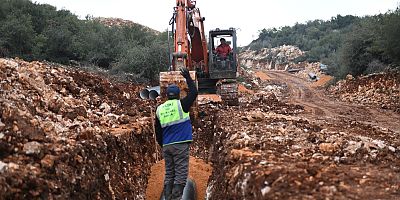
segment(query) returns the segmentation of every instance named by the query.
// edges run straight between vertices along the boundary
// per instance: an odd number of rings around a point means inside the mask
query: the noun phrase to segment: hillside
[[[43,60],[65,64],[69,64],[99,67],[108,70],[110,74],[115,74],[132,73],[148,81],[158,79],[155,75],[161,70],[167,68],[168,64],[167,45],[167,38],[166,34],[157,32],[145,26],[121,19],[99,18],[88,17],[82,21],[68,10],[58,10],[54,7],[50,5],[33,3],[28,0],[5,0],[0,5],[0,49],[0,57],[20,58],[30,61],[36,60],[43,61]]]
[[[155,34],[156,35],[160,34],[160,32],[153,29],[137,23],[133,22],[129,20],[125,20],[120,18],[109,18],[101,17],[97,17],[92,19],[95,21],[97,21],[109,27],[122,27],[126,26],[130,27],[137,26],[141,28],[146,32]]]
[[[284,45],[292,45],[297,47],[306,52],[303,56],[298,57],[294,62],[321,62],[328,66],[329,72],[337,78],[342,79],[348,74],[355,76],[384,71],[389,68],[394,69],[399,69],[400,63],[399,47],[400,43],[398,32],[400,28],[400,9],[398,8],[383,14],[372,16],[359,17],[353,16],[343,16],[339,15],[327,21],[319,20],[310,21],[305,24],[297,24],[291,27],[287,26],[278,28],[266,29],[261,30],[258,38],[251,43],[247,48],[251,50],[257,51],[263,48],[275,48]]]

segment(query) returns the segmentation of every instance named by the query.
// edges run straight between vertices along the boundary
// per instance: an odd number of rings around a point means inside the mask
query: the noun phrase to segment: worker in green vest
[[[185,79],[188,85],[189,91],[186,97],[180,100],[180,90],[178,86],[174,85],[169,85],[167,89],[167,94],[168,100],[156,108],[156,131],[157,141],[162,147],[163,155],[165,162],[164,196],[166,200],[174,199],[175,200],[181,199],[187,180],[189,168],[189,148],[192,141],[192,127],[189,115],[189,111],[198,94],[198,92],[194,82],[190,76],[189,71],[185,68],[180,68],[181,74]]]

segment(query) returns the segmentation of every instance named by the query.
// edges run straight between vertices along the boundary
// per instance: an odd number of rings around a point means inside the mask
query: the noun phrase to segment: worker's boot
[[[173,186],[172,195],[172,200],[181,200],[183,193],[185,185],[180,184],[176,184]]]
[[[165,200],[171,200],[172,198],[172,191],[174,186],[172,181],[171,183],[167,184],[164,185],[164,194]]]

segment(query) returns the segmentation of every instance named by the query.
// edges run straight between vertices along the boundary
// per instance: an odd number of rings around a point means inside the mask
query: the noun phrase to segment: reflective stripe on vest
[[[159,120],[162,128],[173,125],[177,124],[190,120],[189,112],[185,113],[182,108],[180,100],[169,100],[164,103],[158,107],[156,113]]]

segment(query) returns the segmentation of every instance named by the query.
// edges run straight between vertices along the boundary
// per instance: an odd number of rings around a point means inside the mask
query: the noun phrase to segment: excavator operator
[[[227,44],[225,39],[223,38],[220,39],[221,44],[216,48],[216,53],[219,57],[220,58],[224,60],[228,57],[229,53],[233,52],[232,51],[231,47]]]
[[[187,96],[180,100],[180,90],[178,86],[174,85],[169,85],[167,89],[167,94],[168,100],[164,103],[157,107],[155,123],[156,129],[156,134],[157,142],[162,146],[163,156],[165,160],[164,196],[166,200],[177,200],[181,199],[187,180],[189,168],[189,147],[192,140],[192,127],[189,112],[191,106],[196,99],[198,92],[194,82],[190,76],[189,71],[185,68],[180,68],[181,74],[186,80],[189,90]]]

